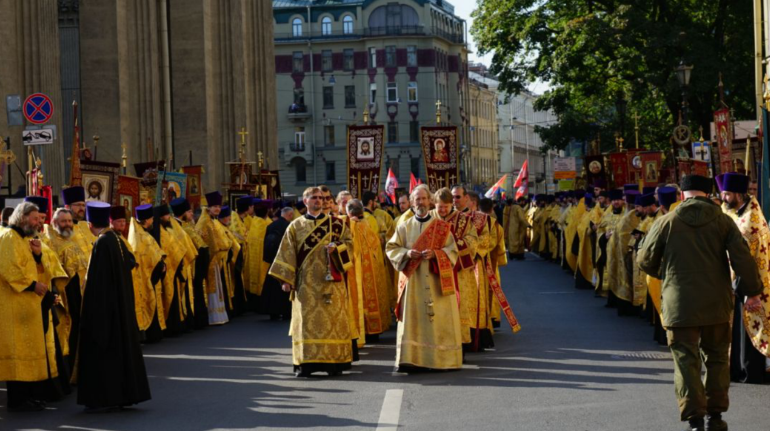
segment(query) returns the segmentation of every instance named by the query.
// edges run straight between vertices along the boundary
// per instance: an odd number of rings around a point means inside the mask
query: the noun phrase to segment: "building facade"
[[[410,171],[423,179],[425,170],[419,140],[420,126],[435,125],[437,101],[441,100],[442,122],[458,126],[461,145],[468,141],[468,98],[466,24],[454,14],[454,6],[443,0],[273,0],[275,23],[275,55],[278,138],[278,156],[283,191],[298,195],[309,185],[326,184],[335,192],[347,187],[347,126],[363,123],[363,113],[368,110],[372,122],[386,126],[386,139],[382,178],[384,183],[388,169],[392,169],[402,186],[408,184]]]
[[[51,122],[59,131],[56,143],[40,150],[46,179],[56,189],[67,182],[74,124],[72,102],[78,101],[80,135],[90,142],[93,135],[100,135],[97,157],[98,161],[121,162],[121,144],[126,143],[129,164],[159,159],[173,160],[172,167],[178,168],[191,162],[205,166],[206,190],[220,189],[229,176],[224,164],[237,158],[240,128],[248,129],[246,156],[253,161],[261,151],[269,167],[277,167],[277,142],[272,3],[260,0],[69,0],[47,1],[0,0],[0,37],[7,43],[0,44],[0,54],[10,66],[0,69],[0,91],[4,95],[19,95],[22,100],[31,93],[42,92],[52,97],[56,110]],[[21,133],[24,126],[10,125],[4,120],[9,111],[4,103],[0,113],[0,135],[12,137],[12,149],[21,160]],[[13,169],[14,184],[23,184],[23,177]]]
[[[497,85],[482,75],[469,71],[470,93],[469,107],[470,115],[470,155],[469,160],[471,168],[469,169],[471,185],[482,190],[492,186],[499,178],[499,165],[501,147],[498,142],[498,115],[497,108],[498,102]]]

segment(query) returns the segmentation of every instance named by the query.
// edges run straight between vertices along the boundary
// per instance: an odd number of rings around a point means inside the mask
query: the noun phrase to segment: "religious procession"
[[[398,429],[637,430],[662,429],[766,431],[770,389],[770,233],[770,0],[747,2],[452,0],[380,0],[54,1],[1,0],[0,5],[0,56],[7,66],[0,73],[0,259],[0,428],[105,430]]]

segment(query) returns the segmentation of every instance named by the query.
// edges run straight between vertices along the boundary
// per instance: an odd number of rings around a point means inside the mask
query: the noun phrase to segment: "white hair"
[[[281,211],[281,216],[284,217],[288,214],[291,213],[293,216],[294,212],[294,209],[290,207],[284,207]]]
[[[429,187],[425,184],[420,184],[414,188],[410,194],[409,199],[410,202],[413,202],[414,199],[417,194],[421,191],[425,191],[430,199],[431,193]]]

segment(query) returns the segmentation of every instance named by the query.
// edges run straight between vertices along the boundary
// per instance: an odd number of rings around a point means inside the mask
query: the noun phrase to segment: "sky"
[[[481,57],[477,56],[477,50],[475,41],[470,33],[470,28],[472,27],[473,21],[471,14],[476,8],[477,4],[477,0],[449,0],[455,7],[455,14],[466,21],[469,32],[468,36],[471,53],[469,56],[469,62],[484,63],[488,68],[491,64],[493,54],[489,53]],[[529,90],[536,94],[541,94],[550,88],[550,87],[547,83],[538,82],[528,85]]]

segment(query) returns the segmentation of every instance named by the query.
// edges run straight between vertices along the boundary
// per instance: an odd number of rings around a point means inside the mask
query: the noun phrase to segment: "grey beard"
[[[429,212],[427,207],[418,206],[414,209],[416,215],[422,217],[426,215]]]
[[[55,231],[62,237],[66,239],[68,239],[72,237],[72,233],[73,233],[72,229],[61,229],[57,226],[53,226]]]
[[[29,237],[33,236],[38,233],[37,229],[29,226],[24,226],[22,229],[23,232],[25,237]]]

